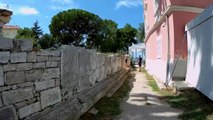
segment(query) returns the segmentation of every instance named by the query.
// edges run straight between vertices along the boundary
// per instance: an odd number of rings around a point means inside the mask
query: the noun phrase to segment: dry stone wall
[[[48,50],[32,51],[32,41],[28,40],[16,40],[4,38],[0,38],[0,120],[36,119],[45,120],[49,119],[53,120],[62,119],[76,119],[85,112],[96,102],[107,93],[108,90],[116,83],[116,79],[121,75],[123,75],[127,72],[123,69],[124,63],[124,57],[116,55],[111,55],[97,54],[96,50],[91,50],[69,46],[63,46],[59,49],[55,50]]]

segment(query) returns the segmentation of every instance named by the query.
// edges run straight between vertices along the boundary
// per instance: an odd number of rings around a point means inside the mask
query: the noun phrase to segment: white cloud
[[[141,5],[142,5],[142,0],[119,0],[116,4],[116,9],[118,9],[122,7],[126,7],[130,8],[133,7],[137,7]]]
[[[54,2],[59,3],[63,5],[71,5],[75,3],[71,0],[51,0]]]
[[[36,8],[25,6],[18,8],[17,14],[28,15],[35,15],[39,14],[39,12]]]
[[[73,8],[77,8],[77,6],[73,0],[53,0],[51,1],[55,4],[52,6],[51,5],[51,9],[54,10],[64,10]]]

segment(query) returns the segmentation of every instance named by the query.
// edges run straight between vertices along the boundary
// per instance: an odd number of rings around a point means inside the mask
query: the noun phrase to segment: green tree
[[[140,23],[139,26],[139,28],[137,30],[137,38],[140,42],[144,42],[145,34],[145,30],[144,23]]]
[[[85,43],[85,39],[90,38],[91,39],[99,34],[101,27],[102,21],[100,17],[92,13],[88,12],[84,10],[78,9],[71,9],[73,10],[69,10],[61,12],[56,15],[52,18],[51,23],[49,26],[51,34],[58,39],[59,39],[62,44],[71,44],[76,46],[80,46],[84,41]]]
[[[35,40],[38,40],[43,34],[43,32],[40,26],[38,25],[38,21],[36,20],[35,24],[34,22],[32,29],[31,27]]]
[[[30,39],[34,39],[34,35],[32,30],[29,28],[25,28],[27,27],[23,28],[22,30],[22,28],[17,31],[17,33],[16,38],[21,39],[19,38]]]
[[[118,30],[117,35],[118,42],[117,43],[118,45],[116,46],[119,46],[119,50],[128,51],[128,47],[132,45],[133,43],[136,44],[137,42],[137,40],[135,38],[137,33],[137,29],[136,29],[129,24],[126,24],[125,27]]]
[[[39,40],[38,42],[42,49],[45,49],[53,47],[54,45],[58,43],[57,40],[50,35],[48,34],[44,34]]]
[[[117,25],[118,27],[117,23],[111,20],[103,20],[103,25],[102,36],[102,40],[100,46],[100,51],[103,52],[117,52],[118,48],[116,45],[118,44],[116,44],[117,36],[117,29],[118,31]]]

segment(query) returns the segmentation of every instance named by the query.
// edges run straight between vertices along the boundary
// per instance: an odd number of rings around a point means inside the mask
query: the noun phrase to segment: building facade
[[[4,25],[3,28],[2,33],[3,31],[3,37],[8,38],[14,39],[16,37],[17,33],[17,32],[20,28],[18,26],[10,25]]]
[[[145,39],[146,45],[146,69],[157,78],[161,80],[165,83],[169,84],[171,80],[176,79],[185,79],[187,66],[187,46],[186,35],[184,31],[185,25],[199,14],[209,5],[213,2],[212,0],[144,0],[144,11],[145,31],[146,35]]]

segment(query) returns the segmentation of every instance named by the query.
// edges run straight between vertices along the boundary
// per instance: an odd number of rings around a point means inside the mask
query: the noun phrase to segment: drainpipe
[[[167,29],[167,61],[166,76],[166,81],[165,86],[166,84],[167,88],[170,80],[168,79],[170,79],[169,75],[170,67],[170,62],[171,56],[170,52],[171,54],[170,47],[170,29],[169,24],[168,15],[166,15],[166,19]]]

